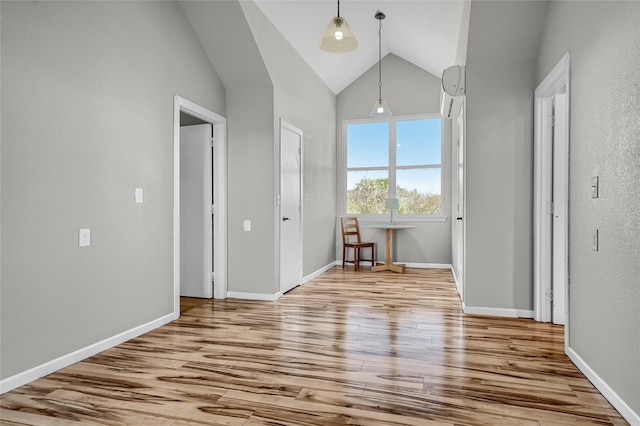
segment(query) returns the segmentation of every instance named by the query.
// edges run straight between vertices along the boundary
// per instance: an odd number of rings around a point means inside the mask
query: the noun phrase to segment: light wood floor
[[[464,315],[448,269],[407,269],[406,274],[357,272],[337,267],[274,302],[226,300],[192,304],[179,320],[1,396],[2,425],[256,425],[494,425],[627,424],[563,354],[563,328],[530,320]]]

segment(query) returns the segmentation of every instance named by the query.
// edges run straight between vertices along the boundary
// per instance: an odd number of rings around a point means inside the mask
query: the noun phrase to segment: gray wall
[[[532,173],[533,115],[532,92],[535,61],[532,57],[510,60],[468,62],[467,69],[466,214],[466,262],[464,299],[466,306],[533,310],[532,289]]]
[[[532,251],[533,125],[533,94],[535,79],[535,55],[540,29],[546,8],[546,2],[522,2],[484,1],[471,3],[469,38],[467,52],[466,141],[466,261],[464,301],[467,307],[527,310],[533,310]]]
[[[227,89],[228,148],[228,291],[235,292],[266,294],[275,294],[280,290],[276,277],[276,245],[274,229],[274,157],[273,88],[264,86],[238,86]],[[243,229],[243,220],[251,220],[251,231],[246,233]]]
[[[570,291],[569,322],[570,348],[640,416],[640,274],[640,79],[640,25],[640,2],[559,2],[551,4],[538,55],[537,78],[538,84],[567,51],[571,51],[569,218],[569,277]],[[598,200],[590,197],[591,176],[599,176],[600,191]],[[599,229],[599,252],[591,251],[591,236],[594,229]]]
[[[399,261],[415,263],[430,263],[451,264],[451,170],[450,122],[444,119],[443,154],[443,214],[447,216],[446,221],[420,222],[410,222],[419,225],[417,229],[396,232],[394,237],[395,257]],[[439,114],[440,78],[435,76],[390,53],[382,61],[383,88],[382,95],[395,116],[406,116],[420,114]],[[378,63],[340,93],[337,98],[337,107],[338,187],[338,216],[343,210],[343,186],[342,165],[344,161],[342,134],[342,124],[344,120],[367,119],[373,104],[378,99]],[[377,243],[377,259],[384,260],[385,239],[383,231],[361,230],[363,238]],[[338,237],[336,247],[336,258],[342,259],[342,237]]]
[[[335,261],[335,247],[336,159],[336,97],[270,22],[253,2],[241,2],[242,7],[274,86],[274,115],[276,134],[274,149],[275,155],[275,192],[279,193],[279,119],[283,118],[303,131],[304,136],[303,143],[303,275],[309,275]],[[278,207],[275,206],[276,230],[280,224]]]
[[[180,4],[226,88],[228,156],[227,172],[228,208],[227,245],[228,291],[241,293],[274,294],[280,290],[277,275],[277,243],[274,228],[275,173],[274,154],[274,87],[240,3],[236,1],[184,1]],[[250,220],[252,224],[250,233],[243,230],[243,220]]]
[[[180,4],[227,89],[228,151],[228,290],[234,292],[264,294],[276,294],[279,290],[279,206],[275,203],[279,190],[279,121],[281,117],[304,131],[303,181],[304,185],[303,274],[310,274],[334,261],[335,173],[335,97],[331,92],[252,2],[199,2],[185,1]],[[252,232],[244,232],[241,223],[247,219],[252,220]]]
[[[0,2],[2,23],[1,114],[1,235],[1,373],[3,379],[169,314],[173,312],[173,100],[175,93],[218,113],[225,115],[225,90],[176,3],[165,2]],[[91,228],[91,248],[78,248],[78,228]],[[145,204],[133,204],[134,187],[143,187]]]

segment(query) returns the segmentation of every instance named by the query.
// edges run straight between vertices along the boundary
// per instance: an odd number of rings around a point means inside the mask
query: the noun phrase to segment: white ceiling
[[[387,16],[382,22],[382,56],[392,53],[439,77],[444,69],[455,64],[463,20],[464,0],[341,0],[340,5],[340,16],[347,20],[359,44],[356,50],[343,54],[326,53],[318,48],[317,43],[329,22],[337,13],[337,1],[325,0],[255,0],[257,6],[290,43],[293,47],[336,95],[378,62],[378,21],[374,16],[379,9]],[[466,35],[466,28],[461,32]],[[466,50],[466,39],[463,43]]]

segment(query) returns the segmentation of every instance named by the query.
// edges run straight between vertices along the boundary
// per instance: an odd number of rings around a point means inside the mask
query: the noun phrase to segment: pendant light
[[[384,100],[382,100],[381,90],[382,86],[381,67],[381,38],[382,20],[386,18],[385,14],[379,11],[375,15],[375,19],[379,20],[379,63],[378,61],[379,69],[379,79],[378,83],[379,91],[379,99],[375,102],[373,107],[368,117],[374,118],[378,118],[389,117],[393,114]]]
[[[322,50],[331,53],[345,53],[353,50],[357,48],[358,44],[346,20],[340,16],[340,2],[338,1],[338,12],[336,17],[332,18],[320,39],[318,45]]]

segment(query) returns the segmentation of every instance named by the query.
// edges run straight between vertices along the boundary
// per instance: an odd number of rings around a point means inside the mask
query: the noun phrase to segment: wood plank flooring
[[[208,302],[208,299],[197,298],[191,297],[180,297],[180,312],[182,316],[185,312],[201,305]]]
[[[563,353],[563,328],[530,320],[463,315],[450,271],[443,269],[407,269],[405,274],[373,273],[364,268],[357,272],[339,267],[290,292],[276,302],[226,300],[184,304],[185,311],[179,320],[1,396],[0,417],[2,425],[155,425],[166,426],[209,425],[546,425],[622,425],[627,424]]]

